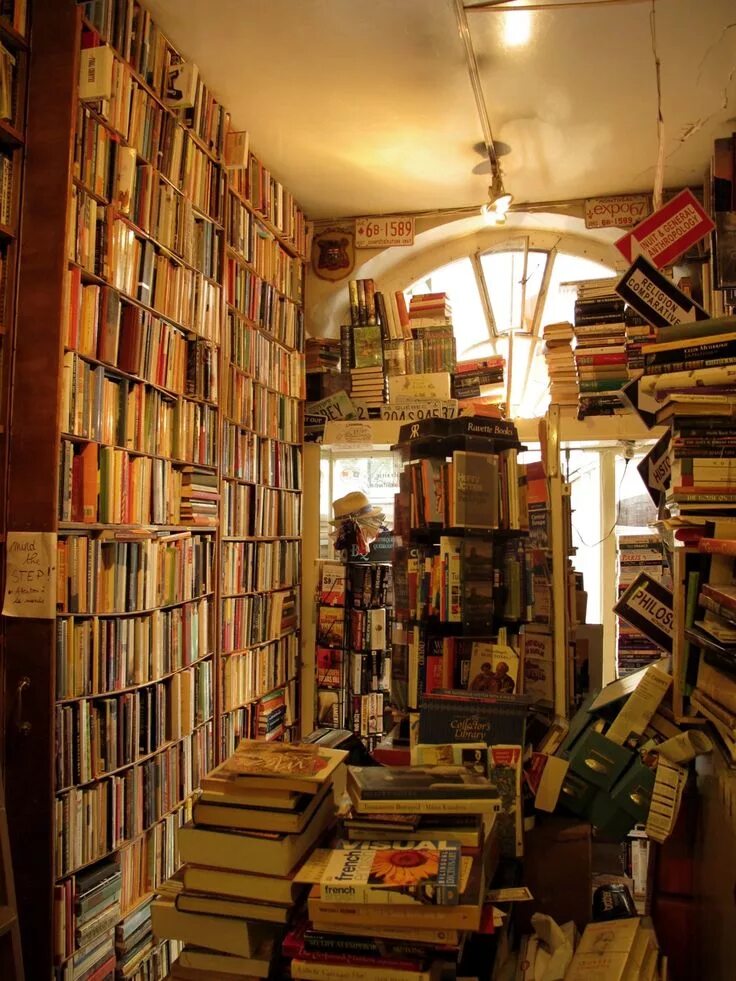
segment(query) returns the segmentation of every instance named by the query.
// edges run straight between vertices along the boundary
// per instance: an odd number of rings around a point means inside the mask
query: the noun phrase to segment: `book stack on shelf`
[[[308,337],[305,342],[306,397],[308,402],[315,402],[328,397],[343,389],[344,385],[340,362],[341,348],[341,343],[339,339]]]
[[[467,689],[476,683],[477,690],[504,693],[518,692],[522,684],[518,638],[519,626],[531,617],[533,587],[527,541],[529,521],[525,466],[518,463],[519,443],[515,424],[505,420],[465,417],[454,420],[427,420],[401,428],[399,449],[405,459],[395,506],[395,534],[397,549],[394,563],[396,616],[403,621],[408,659],[405,669],[408,707],[416,710],[422,697],[438,689]]]
[[[41,461],[49,460],[49,490],[40,487],[31,505],[47,509],[56,545],[56,616],[37,628],[22,620],[14,624],[13,651],[28,649],[28,629],[39,652],[47,642],[54,669],[48,744],[57,748],[53,802],[45,815],[28,815],[53,856],[53,953],[39,943],[38,961],[54,962],[59,979],[99,976],[112,951],[116,971],[133,980],[168,971],[171,948],[147,940],[151,893],[179,867],[176,831],[188,818],[201,777],[240,736],[287,737],[294,733],[299,635],[298,603],[301,525],[301,403],[304,397],[302,289],[306,242],[303,216],[288,193],[247,150],[233,168],[224,167],[230,125],[224,109],[139,4],[93,2],[59,14],[61,52],[80,68],[66,73],[72,132],[55,138],[64,153],[46,164],[68,178],[68,199],[58,206],[54,229],[69,217],[64,262],[37,269],[33,290],[47,273],[49,304],[64,296],[65,314],[55,337],[44,333],[45,350],[64,351],[59,364],[40,366],[41,377],[59,379],[34,418],[31,442],[22,434],[34,385],[15,395],[16,443],[33,446],[11,480],[10,500],[22,508]],[[113,860],[120,873],[115,889],[106,884],[105,903],[87,895],[90,879]],[[37,360],[38,341],[27,332],[16,354],[30,381]],[[24,71],[25,47],[0,17],[0,41],[19,45],[18,71]],[[37,884],[32,902],[43,906]]]
[[[624,302],[615,291],[616,279],[598,279],[577,284],[577,296],[574,309],[576,346],[574,352],[579,391],[578,418],[594,415],[612,415],[625,411],[617,393],[628,381],[626,346],[626,331],[624,321]]]
[[[388,709],[391,681],[391,613],[393,605],[393,584],[392,569],[390,563],[356,559],[347,563],[345,650],[348,678],[349,727],[363,739],[369,748],[373,748],[384,733],[384,709]]]
[[[654,530],[651,534],[625,535],[617,535],[618,553],[618,593],[619,597],[628,589],[641,573],[645,573],[654,581],[670,586],[662,540]],[[618,617],[617,665],[619,678],[648,665],[661,656],[661,648],[638,628]]]
[[[393,978],[397,981],[451,977],[476,973],[460,966],[469,953],[472,932],[490,928],[491,910],[484,905],[487,886],[495,871],[499,853],[495,816],[500,804],[495,786],[487,777],[487,748],[483,747],[476,770],[462,765],[348,768],[349,807],[340,838],[328,849],[315,852],[300,874],[312,881],[306,915],[284,939],[284,955],[291,958],[290,977],[305,979]]]
[[[456,366],[452,379],[452,396],[458,400],[460,412],[466,410],[480,414],[484,412],[488,414],[505,415],[505,400],[506,396],[505,377],[505,359],[498,354],[489,357],[460,362]]]
[[[426,374],[438,372],[454,372],[456,361],[456,348],[452,322],[451,305],[445,292],[425,294],[414,294],[410,300],[408,314],[412,338],[405,341],[406,374]]]
[[[179,831],[179,847],[184,867],[160,887],[151,908],[154,935],[184,944],[169,976],[174,981],[206,981],[221,976],[280,977],[281,937],[293,917],[305,888],[294,872],[334,824],[338,788],[344,786],[343,765],[346,752],[305,744],[265,744],[244,739],[233,754],[202,780],[203,791],[193,806],[192,821]]]
[[[558,322],[543,326],[544,355],[549,377],[550,400],[552,404],[577,407],[579,392],[575,362],[572,346],[576,334],[570,322]]]
[[[342,728],[346,719],[347,693],[344,669],[346,582],[346,567],[344,561],[330,561],[320,563],[319,605],[317,617],[317,640],[315,656],[317,675],[316,679],[317,695],[317,723]]]
[[[656,341],[656,331],[644,318],[640,316],[627,304],[624,309],[624,318],[626,338],[626,354],[629,379],[641,376],[644,366],[643,346]]]

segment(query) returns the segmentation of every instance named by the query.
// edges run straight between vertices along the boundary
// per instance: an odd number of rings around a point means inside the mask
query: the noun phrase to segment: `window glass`
[[[555,257],[540,325],[565,321],[574,322],[574,306],[576,297],[575,282],[599,278],[613,277],[614,270],[600,263],[586,258],[559,252]]]
[[[528,250],[525,274],[524,253],[523,247],[517,249],[492,252],[481,256],[480,260],[493,313],[497,333],[502,334],[514,330],[530,331],[531,329],[548,256],[547,252]]]

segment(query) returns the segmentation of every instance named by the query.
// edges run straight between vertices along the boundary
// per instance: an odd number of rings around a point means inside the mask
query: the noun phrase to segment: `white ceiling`
[[[252,148],[291,189],[311,218],[436,209],[480,204],[485,199],[488,177],[471,173],[481,158],[471,149],[482,137],[455,19],[453,0],[146,0],[154,16],[185,56],[197,62],[206,81],[230,110],[236,127],[250,130]],[[511,153],[502,160],[506,184],[519,204],[652,188],[656,152],[656,90],[648,2],[620,2],[591,7],[518,13],[467,12],[495,139],[511,144]],[[736,5],[733,0],[656,0],[656,28],[666,140],[666,186],[701,183],[714,137],[736,130]],[[506,32],[521,34],[529,27],[529,42],[510,47]]]

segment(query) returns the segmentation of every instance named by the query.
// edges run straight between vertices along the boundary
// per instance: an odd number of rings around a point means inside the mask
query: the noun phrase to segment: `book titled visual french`
[[[330,857],[320,882],[322,899],[326,902],[351,903],[455,905],[460,895],[461,845],[456,842],[442,842],[434,846],[424,843],[422,847],[402,848],[360,848],[335,850]]]

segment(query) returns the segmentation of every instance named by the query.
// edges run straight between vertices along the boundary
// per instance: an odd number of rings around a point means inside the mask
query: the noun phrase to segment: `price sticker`
[[[355,240],[355,248],[384,248],[392,246],[410,246],[414,244],[415,226],[415,220],[411,217],[394,216],[386,218],[361,218],[356,221]]]

